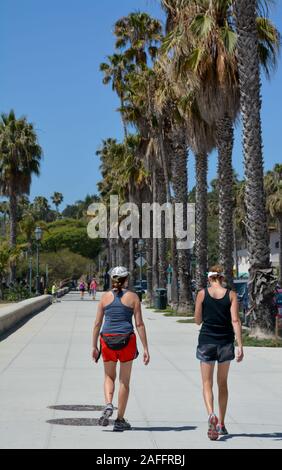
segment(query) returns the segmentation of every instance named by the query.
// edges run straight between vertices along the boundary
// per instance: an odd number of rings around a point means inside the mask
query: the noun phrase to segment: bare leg
[[[214,413],[214,406],[213,385],[213,376],[215,363],[207,363],[201,362],[201,368],[203,387],[203,393],[205,404],[207,409],[208,415]]]
[[[125,410],[127,405],[129,393],[129,387],[132,368],[133,361],[131,361],[124,363],[120,363],[120,374],[119,378],[120,384],[118,400],[118,419],[122,419],[124,418]]]
[[[105,400],[106,404],[112,403],[114,394],[115,387],[116,371],[117,362],[113,362],[109,361],[111,362],[104,362],[105,377],[104,386],[104,390]]]
[[[226,413],[228,398],[228,388],[227,383],[228,375],[230,367],[230,362],[227,362],[222,364],[218,364],[217,379],[219,394],[219,423],[223,425],[225,424],[224,422]]]

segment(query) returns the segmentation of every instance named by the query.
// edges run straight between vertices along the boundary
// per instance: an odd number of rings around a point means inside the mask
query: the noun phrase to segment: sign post
[[[172,277],[173,269],[170,263],[167,269],[167,288],[168,298],[168,302],[171,302],[171,293]]]

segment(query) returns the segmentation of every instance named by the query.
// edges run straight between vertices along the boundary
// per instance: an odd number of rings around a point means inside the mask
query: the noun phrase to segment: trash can
[[[167,307],[167,289],[163,288],[159,288],[155,290],[155,308],[162,310],[165,310]]]

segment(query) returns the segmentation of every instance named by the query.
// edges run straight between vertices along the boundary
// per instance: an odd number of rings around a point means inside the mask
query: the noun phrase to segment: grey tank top
[[[125,305],[121,302],[121,298],[125,294],[124,290],[119,293],[112,291],[114,295],[114,299],[112,303],[106,306],[104,310],[104,323],[102,328],[101,333],[106,334],[126,334],[130,333],[134,331],[132,320],[133,314],[133,309]]]

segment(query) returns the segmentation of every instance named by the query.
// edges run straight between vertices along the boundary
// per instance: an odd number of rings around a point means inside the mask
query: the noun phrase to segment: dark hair
[[[112,279],[112,289],[116,291],[121,292],[123,287],[125,283],[128,278],[128,276],[126,277],[117,277]]]

